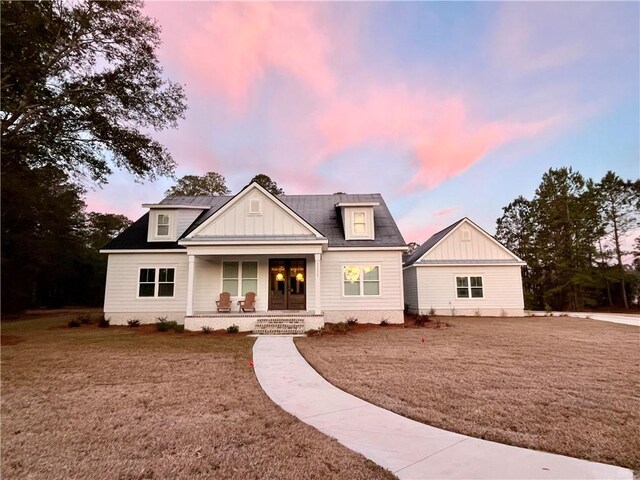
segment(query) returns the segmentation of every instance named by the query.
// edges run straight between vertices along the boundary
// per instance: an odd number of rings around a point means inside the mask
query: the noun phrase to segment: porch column
[[[321,282],[320,267],[321,253],[314,253],[315,261],[315,314],[321,314]]]
[[[188,272],[187,295],[187,302],[186,315],[189,316],[193,314],[193,291],[194,283],[195,261],[195,255],[189,254],[188,257]]]

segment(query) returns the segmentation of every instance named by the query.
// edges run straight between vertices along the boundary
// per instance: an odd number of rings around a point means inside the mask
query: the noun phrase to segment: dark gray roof
[[[327,238],[329,247],[405,247],[406,243],[384,201],[380,194],[336,194],[332,195],[281,195],[276,197],[320,233]],[[375,240],[345,240],[340,210],[335,205],[341,202],[347,203],[364,202],[376,202],[380,204],[374,207]],[[147,242],[148,213],[103,248],[105,249],[143,249],[182,248],[175,242]],[[210,206],[192,224],[184,233],[181,238],[187,235],[213,215],[235,196],[203,196],[189,197],[182,196],[178,197],[168,197],[161,201],[161,205],[179,205]]]
[[[440,231],[431,236],[428,240],[418,247],[409,255],[404,258],[404,266],[408,266],[414,263],[418,260],[459,224],[463,221],[466,217],[459,220],[451,225]]]

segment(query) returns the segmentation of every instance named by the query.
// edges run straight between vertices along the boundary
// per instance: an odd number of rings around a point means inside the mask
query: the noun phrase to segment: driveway
[[[636,326],[640,326],[640,314],[622,314],[604,313],[582,312],[563,312],[556,311],[551,312],[554,317],[557,317],[565,315],[571,317],[588,319]],[[535,316],[546,316],[550,313],[542,311],[532,311],[531,314]]]

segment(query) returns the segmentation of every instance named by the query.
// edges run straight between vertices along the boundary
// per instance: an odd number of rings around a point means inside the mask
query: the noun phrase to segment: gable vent
[[[466,230],[461,230],[462,240],[463,241],[470,241],[471,239],[471,234],[469,230],[465,229]]]
[[[249,213],[253,215],[261,214],[261,203],[260,199],[251,199],[249,205]]]

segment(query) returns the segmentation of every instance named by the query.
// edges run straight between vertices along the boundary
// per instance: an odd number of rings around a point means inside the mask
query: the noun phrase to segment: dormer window
[[[363,211],[354,211],[353,214],[353,232],[354,236],[366,236],[367,234],[366,213]]]
[[[169,227],[170,229],[170,216],[166,214],[158,214],[157,221],[157,237],[164,237],[169,236],[170,232]]]

